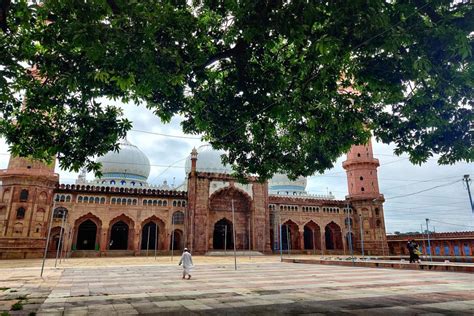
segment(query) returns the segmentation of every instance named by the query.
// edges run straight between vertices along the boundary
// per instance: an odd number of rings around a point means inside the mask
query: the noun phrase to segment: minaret
[[[380,165],[378,159],[373,157],[373,151],[370,139],[366,145],[353,145],[347,155],[347,160],[343,162],[343,167],[347,172],[348,190],[349,195],[346,198],[354,210],[353,216],[354,224],[353,228],[354,232],[360,232],[362,227],[365,255],[388,255],[388,248],[386,238],[383,209],[384,196],[379,192],[377,169]],[[356,233],[357,250],[361,251],[361,237]]]
[[[347,155],[347,160],[343,162],[343,167],[346,171],[347,175],[349,198],[354,199],[376,199],[380,197],[377,173],[377,168],[380,165],[378,159],[374,158],[371,141],[370,141],[365,145],[353,145]]]
[[[8,168],[4,170],[0,170],[0,238],[5,237],[15,241],[10,246],[16,247],[14,253],[5,254],[12,258],[41,257],[47,231],[48,219],[51,213],[54,190],[59,181],[58,175],[54,173],[55,162],[48,164],[29,158],[11,156],[9,161]]]

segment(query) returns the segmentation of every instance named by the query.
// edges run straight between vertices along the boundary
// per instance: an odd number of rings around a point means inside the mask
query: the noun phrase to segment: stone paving
[[[194,257],[196,266],[191,280],[181,280],[181,268],[167,259],[161,259],[155,264],[142,258],[87,259],[69,260],[58,269],[47,267],[44,281],[39,278],[39,269],[34,267],[3,268],[0,261],[0,307],[19,301],[23,304],[23,310],[9,313],[28,314],[35,311],[38,315],[81,315],[98,314],[104,315],[155,314],[194,314],[199,315],[258,314],[385,315],[474,315],[474,275],[463,273],[399,270],[286,263],[280,263],[278,257],[266,257],[251,259],[238,258],[238,270],[234,271],[233,258]]]

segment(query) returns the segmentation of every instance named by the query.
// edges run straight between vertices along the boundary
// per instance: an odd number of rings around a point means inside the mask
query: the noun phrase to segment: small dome
[[[272,194],[293,195],[297,195],[306,194],[305,189],[306,189],[307,181],[306,177],[301,176],[294,180],[290,180],[285,174],[277,173],[270,179],[268,183],[269,191]]]
[[[102,179],[115,179],[128,181],[129,180],[137,180],[142,182],[146,181],[150,173],[150,162],[147,156],[136,146],[132,144],[125,138],[118,143],[120,147],[119,151],[111,151],[96,160],[102,164],[101,172],[102,170]]]
[[[203,145],[198,148],[197,164],[196,168],[198,172],[222,173],[226,173],[228,174],[232,172],[232,167],[229,165],[223,165],[221,159],[221,155],[225,154],[225,152],[221,150],[214,150],[211,145]],[[191,170],[191,156],[188,156],[185,165],[185,174],[188,175]]]

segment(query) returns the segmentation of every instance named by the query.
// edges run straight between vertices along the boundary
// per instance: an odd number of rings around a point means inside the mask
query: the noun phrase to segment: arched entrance
[[[233,227],[232,222],[224,218],[215,223],[214,227],[213,240],[213,249],[228,249],[233,248]]]
[[[78,227],[76,249],[79,250],[92,250],[96,249],[97,226],[92,220],[88,219],[80,224]]]
[[[304,227],[304,249],[306,250],[310,250],[321,249],[320,230],[319,226],[315,223],[313,221],[309,221]]]
[[[343,250],[342,235],[341,229],[336,223],[332,222],[325,226],[325,233],[326,249],[329,250]]]
[[[154,250],[157,245],[158,238],[159,234],[159,228],[158,226],[155,222],[151,221],[144,225],[142,229],[141,244],[141,250],[150,250],[150,249]]]
[[[298,244],[299,242],[299,238],[298,225],[292,221],[288,220],[281,226],[282,248],[284,250],[300,250],[300,248]]]
[[[350,246],[352,243],[352,249],[355,250],[355,237],[353,233],[347,233],[346,236],[346,242],[348,246],[347,245],[348,250],[350,250]]]
[[[182,250],[183,248],[183,233],[181,230],[177,229],[176,228],[173,232],[172,239],[171,237],[170,244],[170,251],[171,249],[176,250]]]
[[[129,227],[125,222],[120,220],[121,221],[119,221],[112,225],[111,229],[109,247],[110,250],[127,250],[128,248],[128,243]]]

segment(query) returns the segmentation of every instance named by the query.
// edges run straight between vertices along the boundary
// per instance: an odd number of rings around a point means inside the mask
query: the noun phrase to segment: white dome
[[[150,170],[150,162],[147,156],[136,146],[132,144],[125,138],[120,141],[119,144],[120,148],[118,152],[114,151],[111,151],[96,160],[102,164],[101,173],[102,171],[102,179],[112,179],[135,180],[145,182],[149,176]]]
[[[277,173],[269,180],[268,185],[270,193],[287,195],[302,194],[306,193],[305,191],[307,183],[307,178],[301,176],[294,180],[290,180],[285,174]]]
[[[223,165],[221,159],[221,155],[226,153],[220,150],[215,150],[209,145],[203,145],[198,148],[198,154],[197,159],[196,168],[198,172],[223,173],[230,174],[232,171],[232,167],[229,165]],[[191,170],[191,156],[188,156],[185,165],[185,174],[188,175]]]

